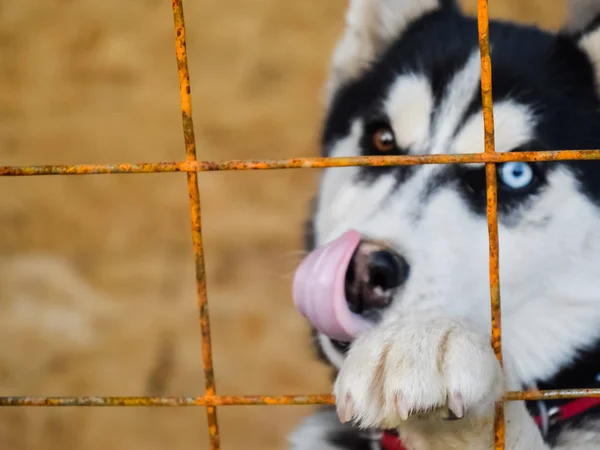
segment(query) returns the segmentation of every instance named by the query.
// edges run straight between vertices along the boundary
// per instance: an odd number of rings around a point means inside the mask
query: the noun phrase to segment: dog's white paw
[[[438,412],[450,410],[458,418],[468,415],[483,415],[492,414],[495,401],[501,396],[503,389],[502,371],[490,345],[489,338],[473,332],[456,320],[441,318],[404,321],[400,323],[381,325],[366,333],[354,342],[340,371],[334,385],[338,414],[343,422],[352,420],[362,427],[396,428],[411,415],[434,415]]]

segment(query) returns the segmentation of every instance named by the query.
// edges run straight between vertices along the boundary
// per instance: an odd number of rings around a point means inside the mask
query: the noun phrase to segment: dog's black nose
[[[394,291],[405,283],[409,275],[409,265],[405,258],[399,254],[374,243],[364,242],[359,245],[352,258],[346,277],[346,297],[350,310],[358,314],[377,318],[377,312],[389,305],[393,298]]]
[[[370,255],[369,260],[369,280],[371,285],[375,287],[379,287],[384,291],[394,289],[402,285],[406,280],[408,276],[408,265],[405,259],[401,256],[385,250],[377,251]]]

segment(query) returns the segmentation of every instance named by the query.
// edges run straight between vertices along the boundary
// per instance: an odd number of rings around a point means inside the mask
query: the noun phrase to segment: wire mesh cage
[[[131,164],[22,166],[0,166],[0,176],[71,175],[185,172],[187,177],[197,296],[202,344],[202,356],[205,379],[204,396],[188,397],[40,397],[14,396],[0,397],[0,406],[171,406],[202,406],[206,408],[210,446],[212,450],[220,449],[220,435],[217,417],[217,407],[231,405],[300,405],[333,404],[335,399],[330,395],[240,396],[217,395],[213,362],[202,233],[201,210],[197,173],[211,171],[341,167],[350,166],[384,166],[430,164],[485,163],[486,193],[489,240],[489,260],[491,316],[491,345],[498,359],[502,363],[498,230],[496,164],[512,161],[535,162],[566,160],[600,160],[600,150],[572,150],[495,153],[492,92],[492,70],[488,34],[489,25],[488,0],[478,0],[478,26],[481,67],[481,84],[485,145],[483,153],[453,155],[447,154],[336,158],[297,158],[281,160],[234,160],[219,162],[197,160],[191,105],[191,92],[186,49],[186,33],[182,0],[172,0],[175,30],[175,42],[180,89],[182,122],[186,157],[184,161]],[[504,448],[504,401],[592,397],[600,397],[600,389],[572,389],[549,391],[520,391],[506,392],[496,406],[494,447],[499,450]]]

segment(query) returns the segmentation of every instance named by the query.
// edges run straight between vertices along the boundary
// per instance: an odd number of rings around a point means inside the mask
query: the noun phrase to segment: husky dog
[[[311,323],[317,350],[334,369],[336,407],[319,409],[292,433],[289,445],[296,450],[375,449],[443,450],[492,449],[495,404],[505,390],[600,387],[600,165],[592,160],[543,163],[509,162],[497,165],[503,364],[499,363],[490,344],[490,298],[486,209],[485,170],[482,164],[331,168],[324,170],[307,234],[308,256],[297,270],[294,282],[295,303]],[[345,33],[336,47],[325,93],[327,114],[323,130],[323,155],[332,156],[482,153],[484,147],[480,57],[476,19],[464,16],[452,0],[350,0]],[[496,151],[600,149],[600,0],[572,0],[564,27],[556,34],[509,22],[492,21],[490,27]],[[600,402],[594,399],[505,402],[506,448],[514,450],[561,449],[600,449]]]

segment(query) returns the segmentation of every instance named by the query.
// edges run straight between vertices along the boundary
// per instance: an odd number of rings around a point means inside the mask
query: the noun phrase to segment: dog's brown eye
[[[373,144],[378,151],[383,152],[388,152],[394,149],[396,145],[395,142],[395,137],[393,131],[389,128],[385,127],[377,130],[373,135]]]

